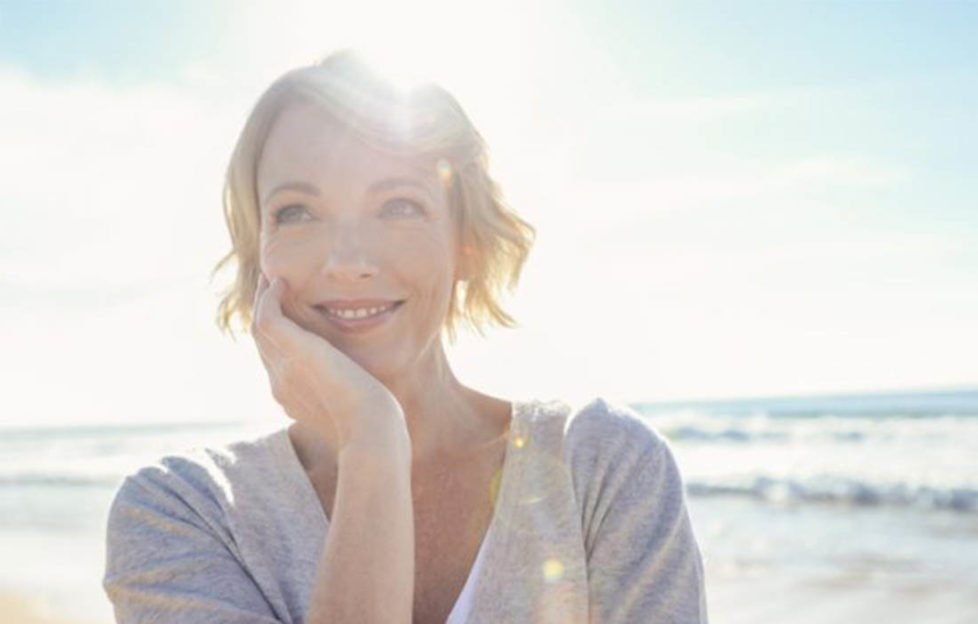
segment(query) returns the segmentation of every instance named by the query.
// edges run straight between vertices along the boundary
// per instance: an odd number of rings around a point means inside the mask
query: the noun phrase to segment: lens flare
[[[563,578],[564,572],[564,567],[561,561],[555,558],[549,558],[542,564],[542,574],[545,581],[551,583],[558,581]]]

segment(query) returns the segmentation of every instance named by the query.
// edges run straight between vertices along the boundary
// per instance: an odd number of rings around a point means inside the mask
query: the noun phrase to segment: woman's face
[[[425,166],[371,148],[313,104],[293,104],[282,113],[270,133],[258,165],[257,189],[261,212],[260,265],[268,280],[283,276],[290,289],[283,306],[286,314],[301,326],[327,340],[375,376],[386,380],[417,365],[438,342],[456,275],[456,243],[447,201],[435,165]],[[370,308],[384,307],[400,301],[392,310],[370,315]],[[335,318],[340,308],[354,309],[339,314],[368,315],[354,318]]]

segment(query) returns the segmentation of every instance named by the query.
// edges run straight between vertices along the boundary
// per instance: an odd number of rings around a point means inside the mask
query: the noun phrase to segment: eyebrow
[[[414,179],[402,177],[393,177],[377,181],[370,185],[367,192],[374,193],[381,192],[404,186],[409,186],[414,187],[423,191],[429,195],[432,195],[431,190],[424,184]],[[263,204],[267,205],[273,196],[278,193],[285,190],[291,190],[301,192],[318,197],[321,195],[317,187],[309,183],[297,181],[292,181],[280,184],[273,188],[265,197]]]
[[[284,190],[293,190],[319,197],[320,194],[318,188],[311,184],[303,182],[293,181],[283,183],[275,187],[267,193],[263,202],[263,205],[267,205],[274,195]]]

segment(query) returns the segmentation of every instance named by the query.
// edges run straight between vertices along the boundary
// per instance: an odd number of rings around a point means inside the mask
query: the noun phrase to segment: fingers
[[[286,349],[302,338],[303,330],[284,315],[282,308],[282,299],[287,286],[285,280],[278,276],[269,283],[263,274],[259,282],[259,288],[256,292],[256,303],[254,308],[252,328],[253,332],[262,335],[281,349]]]
[[[289,390],[290,380],[286,370],[290,356],[277,347],[272,337],[274,333],[273,320],[280,309],[280,293],[275,292],[281,289],[281,280],[276,280],[274,290],[262,273],[260,276],[253,306],[253,314],[251,330],[257,350],[268,376],[273,396],[286,410],[286,414],[293,418],[299,415],[295,411],[305,412],[309,409],[304,405],[297,405],[297,393]]]
[[[259,300],[263,293],[269,285],[269,281],[263,272],[260,272],[256,290],[255,297],[253,304],[253,307],[256,307]]]
[[[269,343],[264,337],[264,333],[260,327],[267,322],[261,320],[263,312],[264,296],[269,287],[269,281],[263,272],[260,272],[258,281],[252,305],[252,314],[250,332],[254,339],[260,355],[267,368],[270,362]]]
[[[337,401],[336,394],[349,394],[358,383],[363,383],[364,372],[324,338],[300,325],[284,312],[283,303],[287,290],[287,283],[280,277],[275,277],[270,283],[259,281],[252,321],[252,333],[266,369],[270,374],[274,391],[283,393],[308,392],[315,394],[329,393]]]
[[[262,331],[269,327],[281,313],[281,292],[284,288],[285,282],[281,277],[277,277],[270,283],[263,273],[259,279],[253,306],[253,328]]]
[[[251,308],[251,325],[250,330],[253,336],[257,336],[257,324],[256,320],[259,312],[263,296],[269,285],[268,280],[263,272],[260,272],[253,300]]]
[[[266,367],[278,373],[289,367],[304,367],[324,353],[323,346],[328,344],[318,336],[306,330],[284,313],[282,302],[288,286],[283,278],[276,277],[262,289],[253,313],[252,332]],[[325,352],[328,356],[332,356],[331,349],[326,348]],[[326,357],[329,362],[333,362],[333,357]]]
[[[261,272],[252,309],[251,333],[264,366],[274,382],[283,362],[284,356],[281,349],[277,347],[272,337],[274,330],[272,326],[276,308],[280,311],[280,304],[270,298],[268,294],[271,285],[265,275]],[[284,281],[277,277],[276,282]],[[276,288],[282,287],[276,283]]]

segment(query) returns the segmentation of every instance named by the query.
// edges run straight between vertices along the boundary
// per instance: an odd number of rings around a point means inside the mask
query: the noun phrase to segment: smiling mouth
[[[386,304],[375,306],[355,308],[343,308],[337,307],[335,308],[324,305],[317,305],[316,307],[327,314],[334,317],[346,319],[353,319],[368,318],[394,308],[403,302],[395,301]]]
[[[373,328],[387,321],[405,302],[401,300],[378,306],[355,308],[333,308],[320,304],[313,307],[334,324],[345,331],[361,331]]]

